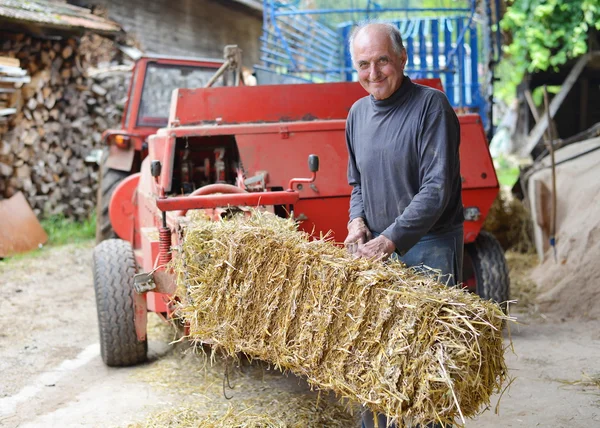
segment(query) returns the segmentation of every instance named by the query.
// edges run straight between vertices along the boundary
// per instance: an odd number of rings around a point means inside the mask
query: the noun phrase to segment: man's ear
[[[406,66],[407,62],[407,55],[406,50],[404,50],[401,59],[401,63],[402,69],[403,71]]]

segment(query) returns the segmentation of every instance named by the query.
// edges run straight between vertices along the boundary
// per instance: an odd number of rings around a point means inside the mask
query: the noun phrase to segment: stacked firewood
[[[1,35],[0,55],[16,59],[30,77],[30,82],[25,84],[14,94],[15,110],[6,129],[0,128],[0,199],[9,197],[19,191],[23,192],[37,215],[44,216],[59,214],[77,220],[85,218],[94,210],[98,167],[92,160],[95,150],[101,149],[101,135],[104,130],[119,126],[126,97],[130,71],[121,66],[117,66],[118,50],[112,41],[96,36],[86,36],[79,39],[43,40],[32,37],[6,33]]]

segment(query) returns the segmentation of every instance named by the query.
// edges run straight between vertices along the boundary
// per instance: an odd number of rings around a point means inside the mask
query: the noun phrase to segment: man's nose
[[[376,64],[371,64],[369,70],[369,79],[371,80],[375,80],[378,78],[379,70]]]

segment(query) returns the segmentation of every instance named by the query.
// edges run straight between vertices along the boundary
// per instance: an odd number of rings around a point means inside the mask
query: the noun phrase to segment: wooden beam
[[[586,65],[594,55],[598,55],[598,53],[589,53],[582,56],[571,70],[569,74],[563,83],[559,92],[552,100],[549,107],[550,113],[549,117],[553,118],[564,100],[577,80]],[[529,156],[540,140],[548,127],[548,116],[545,111],[538,123],[534,127],[528,136],[525,144],[520,153],[523,156]]]

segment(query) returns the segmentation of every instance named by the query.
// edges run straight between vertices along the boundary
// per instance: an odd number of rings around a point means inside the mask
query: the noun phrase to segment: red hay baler
[[[185,232],[187,211],[201,209],[214,218],[224,215],[231,207],[266,207],[279,216],[293,215],[300,228],[318,237],[328,232],[337,243],[345,240],[351,189],[346,180],[347,156],[345,141],[345,121],[351,105],[366,93],[358,83],[317,84],[181,89],[174,90],[167,127],[149,137],[148,156],[142,161],[141,172],[128,177],[114,190],[109,209],[112,226],[121,240],[105,240],[94,251],[94,283],[97,300],[102,356],[106,364],[119,366],[138,363],[146,358],[146,317],[149,310],[167,317],[172,313],[169,302],[175,286],[174,275],[164,267],[171,257],[171,248],[180,244]],[[481,228],[499,188],[480,118],[474,114],[459,115],[461,130],[461,169],[465,215],[465,261],[463,282],[465,287],[487,299],[503,302],[508,300],[508,273],[502,249],[496,240]],[[416,82],[442,89],[439,79],[429,79]]]

